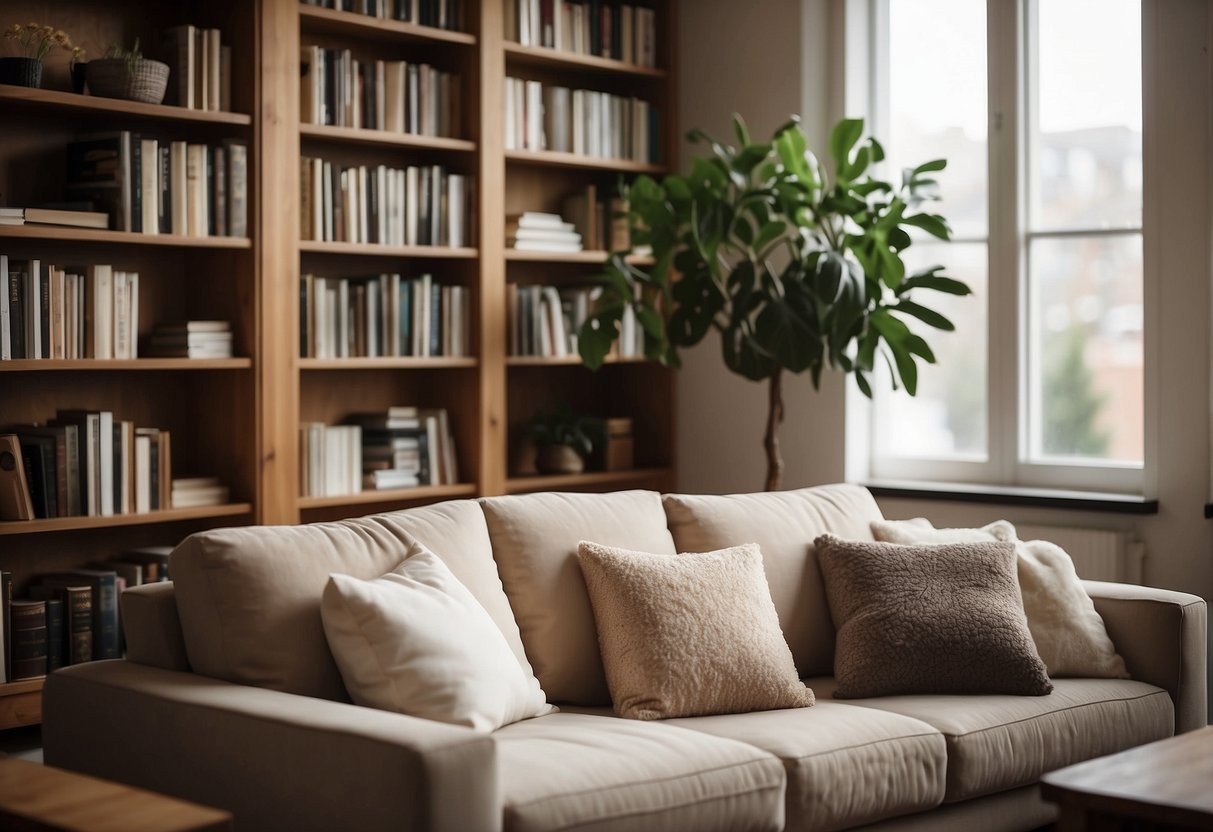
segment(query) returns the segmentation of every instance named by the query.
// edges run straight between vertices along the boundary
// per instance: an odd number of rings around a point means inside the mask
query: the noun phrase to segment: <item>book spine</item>
[[[45,600],[46,634],[47,651],[46,656],[47,665],[46,670],[50,673],[65,665],[66,659],[66,636],[64,616],[64,605],[62,600],[53,598]]]
[[[0,631],[4,635],[3,648],[4,680],[12,680],[12,621],[11,614],[12,592],[12,573],[7,571],[0,571],[0,622]]]
[[[91,661],[93,657],[92,602],[92,591],[87,587],[72,587],[63,590],[67,606],[65,621],[67,628],[67,658],[69,663],[74,665]]]
[[[8,677],[12,681],[41,677],[47,673],[47,633],[45,601],[12,601],[11,610],[12,674]]]

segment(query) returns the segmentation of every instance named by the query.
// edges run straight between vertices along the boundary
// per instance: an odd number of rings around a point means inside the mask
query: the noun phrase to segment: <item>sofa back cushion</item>
[[[483,499],[482,505],[501,579],[516,619],[533,669],[550,701],[587,706],[611,704],[604,673],[592,609],[577,558],[578,544],[582,541],[658,554],[676,554],[658,493],[645,491],[627,491],[607,494],[546,493]]]
[[[369,580],[394,569],[406,557],[411,543],[419,542],[437,554],[487,611],[521,662],[527,659],[494,563],[484,517],[477,502],[468,500],[332,523],[295,526],[229,528],[198,533],[186,539],[172,554],[171,565],[178,608],[190,664],[194,672],[234,682],[327,699],[348,699],[337,667],[326,644],[320,611],[321,595],[332,572]]]
[[[812,541],[826,532],[841,538],[871,541],[870,521],[883,519],[880,511],[869,491],[859,486],[838,484],[789,491],[733,495],[665,495],[663,500],[670,530],[679,552],[705,552],[756,541],[762,550],[764,568],[779,621],[801,677],[832,674],[835,635]]]

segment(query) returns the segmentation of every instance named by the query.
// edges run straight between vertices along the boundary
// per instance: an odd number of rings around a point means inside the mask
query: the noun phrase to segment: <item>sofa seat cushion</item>
[[[600,655],[594,617],[577,556],[578,543],[586,541],[643,552],[672,555],[676,553],[658,493],[646,491],[625,491],[605,494],[546,493],[488,498],[481,500],[493,552],[531,664],[550,701],[590,706],[610,704],[611,700]]]
[[[547,832],[551,830],[593,830],[597,832],[622,832],[660,829],[715,830],[782,830],[784,823],[785,774],[781,761],[751,745],[659,723],[577,713],[558,713],[508,725],[494,733],[504,804],[505,832]]]
[[[394,569],[405,557],[413,541],[421,543],[438,555],[493,619],[520,662],[526,662],[525,652],[495,565],[483,514],[475,501],[467,500],[332,523],[219,529],[194,534],[181,543],[171,556],[174,591],[190,666],[196,673],[238,683],[333,700],[349,699],[325,638],[320,611],[321,597],[331,572],[368,580]]]
[[[909,716],[939,729],[947,743],[947,783],[945,802],[954,802],[1034,783],[1045,772],[1172,735],[1174,722],[1172,701],[1164,690],[1145,683],[1118,679],[1055,679],[1053,692],[1046,696],[981,695],[977,696],[913,695],[847,700],[847,704]],[[833,693],[833,678],[808,679],[822,703]]]
[[[921,720],[832,701],[819,701],[815,708],[676,719],[664,723],[744,742],[779,757],[787,773],[786,827],[789,832],[835,830],[930,809],[940,804],[945,794],[946,749],[943,735]]]
[[[705,552],[752,542],[760,544],[764,568],[778,617],[800,676],[832,674],[835,635],[813,545],[818,536],[829,533],[844,539],[872,541],[870,522],[883,519],[879,508],[867,489],[853,485],[828,485],[789,491],[719,496],[669,494],[662,498],[670,531],[679,552]]]

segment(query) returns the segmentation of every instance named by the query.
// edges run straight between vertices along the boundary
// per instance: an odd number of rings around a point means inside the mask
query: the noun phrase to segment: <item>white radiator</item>
[[[1058,545],[1072,557],[1078,575],[1083,579],[1124,582],[1142,584],[1145,553],[1144,544],[1137,540],[1132,532],[1095,529],[1022,525],[1016,524],[1017,535],[1022,540],[1045,539]]]

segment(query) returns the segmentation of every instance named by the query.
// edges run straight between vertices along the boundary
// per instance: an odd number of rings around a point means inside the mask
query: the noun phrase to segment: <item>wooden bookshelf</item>
[[[117,418],[171,430],[175,476],[217,476],[232,490],[229,505],[134,514],[0,523],[0,569],[11,571],[18,594],[40,573],[75,568],[137,546],[176,543],[192,532],[229,525],[318,521],[410,507],[448,499],[552,489],[674,488],[674,378],[671,371],[642,359],[610,360],[597,373],[586,370],[576,355],[558,359],[508,357],[507,290],[510,283],[573,286],[590,282],[607,255],[602,250],[559,254],[514,251],[505,247],[506,216],[524,211],[558,211],[563,198],[594,182],[602,193],[641,174],[660,175],[677,155],[674,0],[658,0],[658,68],[520,45],[505,30],[505,0],[466,0],[463,31],[449,31],[305,5],[297,0],[165,0],[161,3],[13,0],[10,17],[55,23],[96,56],[112,42],[156,44],[163,29],[185,22],[221,29],[232,48],[232,113],[215,113],[70,93],[64,56],[48,58],[42,91],[0,85],[0,159],[0,192],[8,205],[35,205],[63,199],[63,147],[82,133],[129,130],[148,137],[213,144],[232,138],[249,144],[249,238],[189,237],[42,226],[0,226],[0,254],[74,264],[105,263],[140,273],[140,334],[147,335],[158,321],[192,319],[231,320],[236,359],[30,360],[0,362],[0,426],[46,420],[60,408],[111,410]],[[300,158],[306,154],[348,165],[433,165],[475,178],[473,238],[463,247],[373,245],[301,239]],[[409,278],[429,272],[438,284],[464,287],[471,304],[468,356],[323,359],[300,357],[300,275],[340,278],[386,273]],[[378,411],[396,404],[446,408],[458,454],[458,483],[333,497],[300,497],[300,425],[315,420],[334,425],[352,412]],[[300,49],[312,45],[351,50],[358,58],[425,62],[460,76],[461,132],[452,138],[300,123]],[[645,97],[661,110],[661,164],[505,149],[504,92],[508,76]],[[536,410],[565,399],[582,415],[632,418],[636,450],[635,469],[554,477],[510,476],[510,464]],[[0,686],[0,729],[39,720],[40,679]]]

